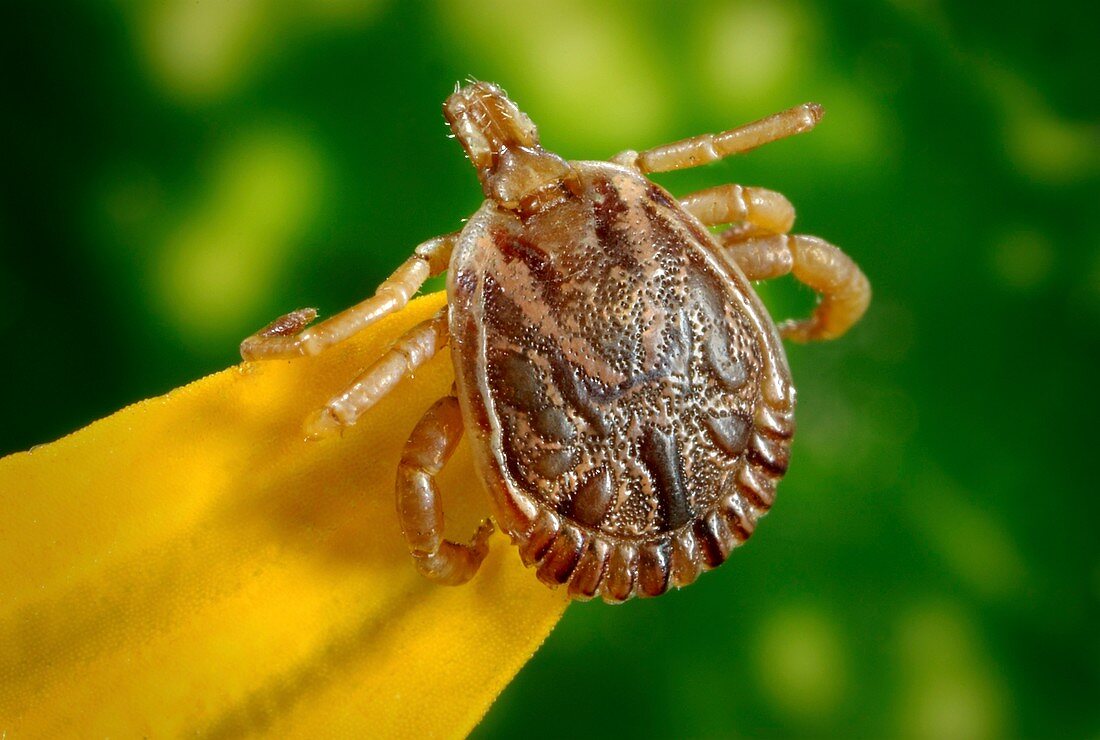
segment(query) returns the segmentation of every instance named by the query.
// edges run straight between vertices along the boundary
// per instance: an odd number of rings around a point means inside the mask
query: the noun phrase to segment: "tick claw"
[[[306,434],[306,441],[319,441],[342,435],[343,426],[329,408],[323,408],[311,414],[304,426]]]

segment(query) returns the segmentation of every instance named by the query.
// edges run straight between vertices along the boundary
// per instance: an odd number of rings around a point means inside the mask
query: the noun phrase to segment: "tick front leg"
[[[401,380],[415,371],[434,356],[447,344],[449,338],[447,306],[432,317],[412,328],[398,339],[385,354],[369,367],[345,390],[331,399],[306,421],[307,438],[314,440],[331,436],[356,423],[359,417],[381,399]]]
[[[318,314],[315,308],[300,309],[281,317],[243,341],[240,350],[243,360],[282,359],[316,354],[349,338],[384,316],[403,308],[428,278],[440,274],[446,269],[458,232],[430,239],[419,245],[411,256],[380,286],[372,297],[310,328],[306,328]]]
[[[780,333],[786,338],[802,342],[817,340],[833,339],[842,335],[861,318],[870,302],[871,290],[869,282],[855,262],[837,247],[817,237],[802,235],[775,235],[726,242],[727,253],[750,280],[770,279],[790,273],[820,294],[820,301],[809,318],[801,320],[789,320],[779,325]]]
[[[493,533],[493,525],[488,519],[483,522],[470,544],[459,544],[443,538],[444,518],[439,492],[435,479],[453,453],[462,435],[463,423],[457,398],[450,396],[439,400],[419,421],[407,441],[398,469],[396,488],[396,508],[403,534],[419,571],[425,576],[446,585],[459,585],[471,579],[488,553],[487,539]]]
[[[644,173],[663,172],[699,166],[736,154],[742,153],[771,142],[810,130],[819,122],[823,114],[823,108],[815,103],[806,103],[734,129],[717,134],[705,134],[640,152],[622,152],[612,160],[618,163],[636,167]]]
[[[795,214],[794,208],[787,198],[779,193],[762,188],[728,184],[692,193],[680,199],[680,205],[707,226],[740,223],[725,233],[745,238],[753,236],[787,233],[793,225]]]

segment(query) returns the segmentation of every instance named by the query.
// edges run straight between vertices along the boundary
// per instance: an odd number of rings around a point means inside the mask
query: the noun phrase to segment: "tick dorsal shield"
[[[798,341],[836,338],[860,319],[870,300],[870,283],[847,254],[820,238],[791,233],[795,210],[785,196],[762,188],[723,184],[676,199],[645,175],[697,166],[814,128],[822,108],[808,103],[722,133],[701,135],[638,153],[628,149],[608,162],[569,162],[541,148],[534,123],[494,84],[477,82],[455,90],[443,112],[477,172],[487,199],[460,231],[424,241],[371,298],[311,327],[317,311],[304,309],[285,315],[241,343],[245,360],[292,358],[322,352],[405,305],[427,278],[448,270],[448,306],[408,332],[305,423],[309,439],[338,436],[398,383],[449,345],[455,371],[455,393],[435,403],[413,429],[397,471],[397,514],[411,555],[421,574],[451,586],[472,578],[486,554],[493,524],[487,519],[476,532],[447,539],[436,478],[465,431],[490,499],[491,516],[542,581],[582,600],[597,596],[614,603],[690,584],[747,539],[774,501],[775,487],[787,470],[794,427],[794,387],[779,335]],[[811,317],[775,324],[749,282],[791,274],[822,295]]]

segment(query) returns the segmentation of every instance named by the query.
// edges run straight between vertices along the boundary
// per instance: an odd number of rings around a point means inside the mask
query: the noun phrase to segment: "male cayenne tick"
[[[397,515],[419,572],[440,583],[461,584],[472,578],[486,554],[493,524],[487,519],[467,545],[443,538],[444,518],[435,479],[467,429],[496,524],[517,544],[522,559],[549,585],[566,584],[571,597],[619,602],[688,585],[747,538],[774,501],[775,485],[787,469],[794,424],[795,393],[780,336],[799,341],[836,338],[860,319],[870,301],[870,283],[842,251],[817,237],[789,234],[795,211],[781,194],[760,188],[724,184],[676,199],[645,175],[698,166],[813,128],[823,111],[809,103],[717,135],[704,135],[644,151],[626,151],[605,162],[568,161],[540,147],[535,125],[496,85],[477,81],[456,91],[444,104],[444,116],[476,169],[487,199],[461,230],[428,240],[367,300],[308,329],[317,311],[305,308],[282,317],[241,343],[246,361],[319,354],[404,305],[428,277],[448,271],[448,306],[400,338],[389,351],[306,422],[311,439],[347,428],[401,380],[450,344],[456,379],[452,394],[436,402],[413,429],[397,469]],[[774,324],[749,282],[789,274],[816,290],[822,297],[809,319]],[[716,236],[706,227],[729,225]]]

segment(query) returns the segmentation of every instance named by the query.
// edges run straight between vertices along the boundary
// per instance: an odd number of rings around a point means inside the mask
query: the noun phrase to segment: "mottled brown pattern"
[[[408,548],[421,574],[452,586],[472,579],[483,561],[494,525],[510,536],[525,564],[550,586],[565,585],[572,598],[620,602],[635,595],[654,596],[692,583],[702,571],[720,565],[774,503],[776,482],[786,473],[794,427],[794,392],[779,336],[801,341],[836,338],[858,321],[870,301],[870,285],[856,264],[836,247],[817,237],[790,233],[795,209],[780,193],[732,184],[692,193],[677,201],[645,175],[705,164],[812,128],[821,119],[822,107],[807,103],[724,132],[697,136],[641,152],[623,151],[608,162],[570,162],[541,147],[535,124],[494,84],[474,81],[447,98],[443,114],[477,172],[486,200],[461,231],[426,240],[369,298],[313,326],[312,308],[291,313],[241,342],[245,360],[290,358],[321,353],[403,306],[428,278],[448,269],[449,306],[408,332],[306,422],[308,439],[336,436],[450,342],[455,371],[454,395],[438,401],[413,430],[397,470],[397,513]],[[493,515],[465,542],[445,538],[442,504],[435,479],[464,431],[468,434],[481,480],[490,494]],[[748,282],[789,274],[821,294],[811,316],[774,325]],[[706,227],[725,227],[716,238]]]
[[[548,211],[524,219],[486,204],[468,225],[452,259],[452,330],[456,364],[474,398],[467,399],[490,424],[485,461],[507,496],[526,504],[532,519],[546,511],[571,543],[544,564],[544,574],[557,581],[566,570],[587,573],[588,539],[606,539],[614,555],[625,543],[636,542],[642,549],[615,557],[638,557],[639,581],[631,586],[653,595],[667,589],[673,557],[672,535],[680,531],[694,539],[705,565],[716,566],[770,505],[773,486],[789,443],[793,399],[782,349],[752,290],[733,266],[721,260],[709,234],[660,189],[633,171],[605,163],[573,163],[583,188]],[[513,536],[522,540],[536,529],[548,552],[558,553],[542,525],[519,522]],[[760,430],[754,420],[762,410],[782,418],[782,429]],[[722,501],[736,497],[737,516],[750,522],[730,529]],[[781,393],[769,403],[762,392],[769,383]]]

